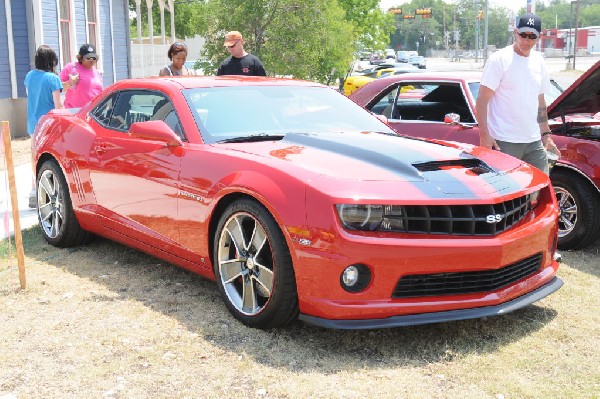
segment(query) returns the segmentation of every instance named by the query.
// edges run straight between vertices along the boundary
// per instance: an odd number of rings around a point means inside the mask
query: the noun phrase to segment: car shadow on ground
[[[316,328],[297,322],[285,328],[267,331],[248,328],[233,318],[227,311],[215,283],[153,257],[105,239],[97,238],[89,244],[69,249],[56,248],[46,244],[36,227],[25,232],[27,257],[104,286],[114,294],[110,300],[139,302],[154,311],[175,319],[184,327],[225,351],[245,354],[260,364],[304,372],[318,371],[326,373],[361,368],[373,369],[395,367],[399,364],[419,366],[461,359],[474,353],[492,353],[543,328],[557,316],[557,311],[542,305],[534,305],[499,317],[379,330],[331,330]]]

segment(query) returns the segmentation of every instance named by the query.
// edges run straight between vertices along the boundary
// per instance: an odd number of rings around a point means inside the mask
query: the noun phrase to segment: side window
[[[110,120],[109,126],[115,129],[123,131],[128,131],[132,123],[149,121],[153,115],[154,108],[157,102],[164,98],[159,94],[148,91],[121,91],[115,103]]]
[[[101,124],[105,126],[109,126],[110,119],[112,114],[112,112],[117,95],[114,94],[107,98],[91,112],[91,115]]]
[[[170,100],[167,97],[161,96],[157,100],[153,108],[152,117],[151,115],[150,120],[161,120],[165,122],[179,137],[183,139],[185,138],[178,117]]]
[[[125,92],[121,92],[116,101],[113,109],[111,117],[109,126],[116,129],[126,131],[130,124],[128,123],[131,107],[130,101],[131,97],[130,93]]]
[[[415,84],[413,88],[408,88],[405,92],[401,91],[398,97],[397,109],[402,119],[430,121],[435,122],[443,122],[446,114],[453,113],[458,114],[462,122],[473,123],[474,119],[468,106],[468,104],[459,84],[450,83],[436,84]]]
[[[378,102],[374,104],[371,108],[371,112],[375,114],[384,115],[389,119],[391,118],[391,111],[398,92],[398,86],[392,88],[380,98]]]

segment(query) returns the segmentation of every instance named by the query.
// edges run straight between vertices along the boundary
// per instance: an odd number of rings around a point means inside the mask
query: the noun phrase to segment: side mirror
[[[173,147],[182,146],[183,143],[177,134],[162,120],[154,120],[156,121],[137,122],[132,124],[129,129],[130,137],[147,140],[164,142],[168,146]]]
[[[460,115],[455,113],[449,113],[444,116],[444,123],[448,124],[455,125],[460,123]]]

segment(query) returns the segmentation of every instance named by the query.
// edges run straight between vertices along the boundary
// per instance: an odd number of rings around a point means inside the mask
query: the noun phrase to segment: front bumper
[[[470,319],[503,315],[529,305],[546,297],[561,288],[564,283],[559,277],[554,277],[551,281],[535,290],[517,298],[501,304],[493,306],[427,313],[395,316],[378,319],[348,320],[333,320],[302,314],[300,314],[299,319],[307,324],[315,326],[333,329],[374,329],[400,327]]]

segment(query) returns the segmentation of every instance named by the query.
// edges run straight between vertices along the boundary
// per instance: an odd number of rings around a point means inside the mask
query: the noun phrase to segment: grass
[[[600,301],[600,245],[583,251],[565,251],[559,273],[566,283],[558,292],[535,305],[501,317],[374,331],[338,331],[313,328],[297,323],[283,330],[263,331],[246,328],[229,316],[214,283],[157,259],[100,238],[78,248],[58,249],[47,245],[36,228],[24,231],[28,288],[22,291],[19,287],[16,260],[0,260],[0,397],[33,398],[174,398],[364,398],[600,398],[600,337],[598,333]]]

